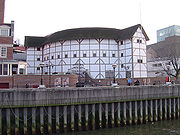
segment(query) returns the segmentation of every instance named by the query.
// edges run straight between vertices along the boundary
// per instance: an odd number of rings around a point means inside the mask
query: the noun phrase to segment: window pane
[[[3,66],[3,75],[7,75],[8,71],[8,66],[9,65],[5,64]]]
[[[8,36],[8,30],[1,30],[1,36]]]
[[[20,68],[19,73],[19,74],[23,74],[24,70]]]
[[[7,48],[3,47],[1,49],[1,56],[6,56],[6,49]]]

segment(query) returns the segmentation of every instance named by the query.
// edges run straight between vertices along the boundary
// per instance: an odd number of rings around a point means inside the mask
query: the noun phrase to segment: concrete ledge
[[[118,87],[94,87],[72,88],[57,88],[35,89],[18,89],[4,90],[0,90],[0,105],[2,109],[2,107],[31,106],[44,106],[62,104],[84,104],[100,102],[105,103],[105,102],[128,101],[136,100],[155,99],[174,97],[180,97],[180,85],[174,85],[170,86],[168,85],[164,86],[162,85],[157,86],[136,86],[128,87],[130,86]]]

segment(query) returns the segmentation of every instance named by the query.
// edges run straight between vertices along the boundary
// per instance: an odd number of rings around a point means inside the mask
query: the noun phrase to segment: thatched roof
[[[119,30],[121,29],[107,28],[101,28],[97,27],[89,28],[83,28],[69,29],[61,31],[56,32],[46,37],[34,37],[26,36],[25,39],[25,46],[30,47],[37,46],[41,46],[45,44],[59,41],[66,40],[70,40],[87,39],[99,39],[97,38],[110,39],[121,40],[130,39],[134,34],[137,30],[139,28],[141,28],[141,25],[139,24],[125,29]],[[143,28],[142,27],[143,33],[145,36],[146,40],[150,40],[149,39]]]

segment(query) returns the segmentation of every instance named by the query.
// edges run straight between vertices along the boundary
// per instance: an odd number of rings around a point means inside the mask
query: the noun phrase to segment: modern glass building
[[[180,26],[176,25],[172,25],[174,26],[170,26],[159,30],[157,30],[157,42],[164,41],[165,39],[165,38],[173,36],[180,36]]]

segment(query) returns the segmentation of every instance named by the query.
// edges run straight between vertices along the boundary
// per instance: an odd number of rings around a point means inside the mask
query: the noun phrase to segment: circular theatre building
[[[27,48],[27,64],[28,62],[27,71],[28,74],[40,74],[42,69],[44,74],[64,74],[69,72],[82,75],[86,71],[93,78],[99,79],[110,78],[114,75],[114,73],[112,65],[115,64],[117,65],[115,69],[115,75],[118,78],[124,78],[129,77],[134,78],[147,77],[146,51],[146,41],[149,40],[143,28],[139,24],[134,26],[120,30],[121,29],[107,28],[83,28],[71,29],[60,31],[44,37],[26,36],[25,39],[25,45]],[[44,66],[41,69],[42,61]]]

